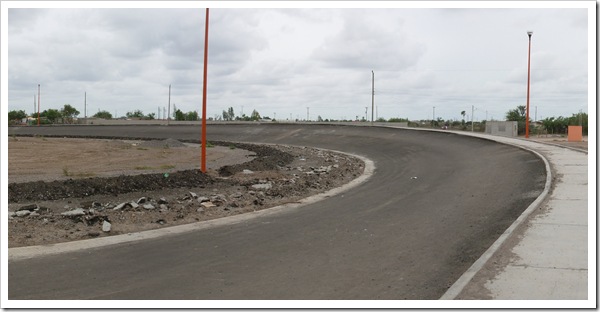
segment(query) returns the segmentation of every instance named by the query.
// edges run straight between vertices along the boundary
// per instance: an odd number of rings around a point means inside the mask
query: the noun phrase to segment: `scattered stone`
[[[197,209],[197,212],[201,213],[204,212],[204,209],[200,207],[200,208]]]
[[[35,217],[40,216],[40,214],[34,211],[30,213],[29,216],[31,217]]]
[[[244,195],[240,192],[236,192],[236,193],[230,195],[231,198],[240,198]]]
[[[167,223],[164,219],[160,219],[155,222],[161,225],[163,225]]]
[[[142,204],[146,202],[147,201],[146,197],[142,197],[137,200],[137,204]]]
[[[198,198],[198,195],[197,194],[193,192],[189,192],[189,195],[194,199]]]
[[[105,220],[102,225],[102,231],[105,232],[110,232],[111,228],[111,223]]]
[[[27,210],[20,210],[16,212],[16,216],[19,217],[24,217],[30,215],[31,211]]]
[[[146,204],[142,206],[144,207],[142,208],[149,210],[155,209],[155,207],[151,204]]]
[[[119,210],[123,209],[130,208],[132,207],[131,203],[127,202],[119,204],[117,206],[112,209],[115,210]]]
[[[80,216],[85,215],[85,210],[82,208],[76,208],[76,209],[69,211],[61,213],[61,215],[71,217],[76,216]]]
[[[202,204],[200,205],[206,208],[216,207],[216,205],[209,201],[207,202],[200,203]]]
[[[160,204],[159,209],[160,207],[160,210],[164,211],[168,210],[168,206],[164,204]]]
[[[200,204],[201,203],[206,202],[211,200],[207,197],[203,197],[205,196],[201,197],[198,197],[197,200]]]
[[[245,169],[241,172],[244,174],[253,174],[254,172],[250,170],[246,169]]]
[[[21,207],[16,210],[19,211],[25,211],[25,210],[29,211],[33,211],[39,209],[39,206],[36,204],[29,204],[31,205],[26,205]]]
[[[8,214],[9,217],[13,217],[16,216],[16,213],[12,211],[9,211]]]
[[[251,186],[253,189],[262,190],[267,190],[272,188],[272,184],[269,182],[267,183],[255,184]]]
[[[131,203],[130,201],[130,204],[133,209],[137,209],[139,206],[138,204],[132,201]]]
[[[158,204],[160,205],[164,204],[168,204],[168,201],[163,197],[162,197],[158,200]]]
[[[100,233],[96,232],[89,232],[86,234],[90,237],[96,237],[100,236]]]

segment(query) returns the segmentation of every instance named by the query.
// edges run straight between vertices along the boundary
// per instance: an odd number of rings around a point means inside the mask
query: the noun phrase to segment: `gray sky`
[[[588,112],[588,53],[596,47],[588,42],[588,8],[545,8],[542,1],[539,8],[402,8],[396,1],[383,4],[389,8],[276,9],[256,8],[218,8],[218,2],[210,10],[208,71],[208,117],[213,117],[231,106],[238,116],[242,111],[249,116],[254,108],[262,115],[282,119],[306,119],[308,106],[311,118],[352,119],[371,115],[371,71],[375,71],[375,103],[378,117],[390,118],[431,119],[435,106],[435,116],[447,119],[461,119],[461,110],[471,114],[471,106],[475,106],[475,120],[503,119],[507,111],[526,103],[528,30],[533,30],[531,57],[531,118],[537,112],[538,119],[553,116],[568,116],[581,110]],[[41,108],[60,108],[65,104],[73,104],[84,116],[84,92],[87,92],[87,113],[90,117],[101,109],[120,116],[137,109],[146,113],[157,113],[168,105],[168,85],[172,84],[171,103],[184,112],[201,111],[205,10],[201,8],[168,9],[81,8],[9,8],[8,16],[8,109],[32,112],[37,94],[37,85],[41,83]],[[593,11],[596,3],[588,2]]]

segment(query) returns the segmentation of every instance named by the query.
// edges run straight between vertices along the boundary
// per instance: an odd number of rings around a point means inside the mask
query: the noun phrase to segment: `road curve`
[[[208,140],[287,144],[332,149],[364,156],[374,161],[377,169],[369,181],[347,192],[301,208],[223,226],[137,242],[10,262],[8,273],[8,299],[342,299],[438,299],[536,198],[544,189],[545,169],[543,161],[530,152],[481,139],[444,133],[373,127],[279,124],[258,125],[209,125],[207,131]],[[66,126],[50,127],[9,128],[9,134],[71,135],[195,139],[200,137],[200,126]]]

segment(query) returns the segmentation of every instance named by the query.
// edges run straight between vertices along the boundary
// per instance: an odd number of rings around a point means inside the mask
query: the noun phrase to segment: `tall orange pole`
[[[529,38],[528,59],[528,71],[527,88],[527,92],[526,113],[526,122],[525,120],[526,131],[525,138],[529,138],[529,108],[530,88],[530,62],[531,42],[531,37],[533,32],[532,31],[528,31],[527,33]]]
[[[201,150],[201,171],[205,173],[206,171],[206,143],[207,145],[206,136],[206,118],[207,78],[207,71],[208,49],[208,37],[209,15],[209,9],[206,7],[205,30],[204,58],[203,90],[203,96],[202,117]]]

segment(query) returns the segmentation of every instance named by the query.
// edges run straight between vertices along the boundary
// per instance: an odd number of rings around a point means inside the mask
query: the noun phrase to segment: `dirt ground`
[[[200,146],[171,139],[157,141],[34,137],[10,137],[8,144],[9,247],[40,245],[121,234],[213,219],[267,208],[301,199],[342,185],[361,175],[364,168],[362,161],[346,155],[300,147],[256,145],[222,142],[214,142],[214,146],[207,148],[207,174],[200,172]]]
[[[558,145],[575,148],[577,149],[588,150],[588,137],[586,136],[583,137],[583,141],[579,142],[569,142],[565,135],[543,135],[537,136],[533,135],[535,136],[530,136],[530,140],[539,142],[544,143],[548,143]]]

